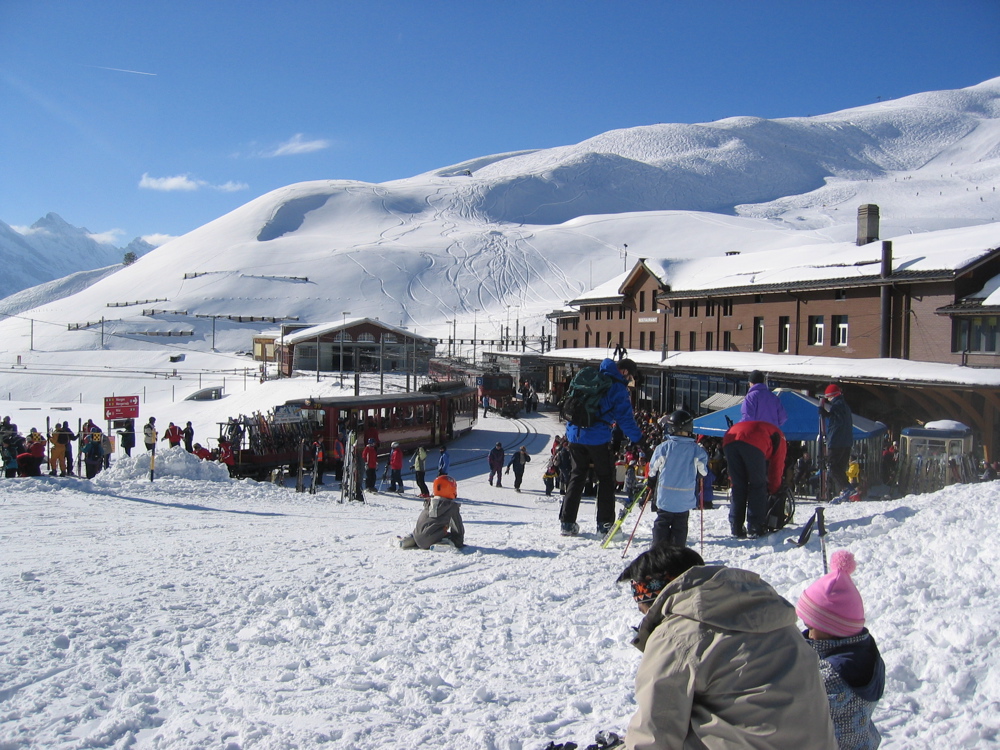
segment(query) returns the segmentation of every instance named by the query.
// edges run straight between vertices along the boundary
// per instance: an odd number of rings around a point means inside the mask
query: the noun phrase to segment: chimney
[[[870,243],[878,239],[879,231],[879,209],[877,205],[873,204],[865,204],[860,206],[858,210],[857,229],[857,246],[862,246]]]

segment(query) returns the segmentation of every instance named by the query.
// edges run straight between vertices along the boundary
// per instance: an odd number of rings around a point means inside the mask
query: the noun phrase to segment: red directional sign
[[[133,418],[137,418],[139,414],[139,396],[113,396],[104,398],[104,402],[105,420],[109,420]]]

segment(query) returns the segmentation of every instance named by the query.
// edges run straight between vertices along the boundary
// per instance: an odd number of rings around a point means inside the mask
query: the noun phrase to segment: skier
[[[233,474],[235,463],[235,458],[232,445],[228,440],[220,439],[219,442],[219,461],[227,466],[230,476],[234,475]]]
[[[778,396],[769,389],[765,381],[765,376],[761,371],[755,370],[749,376],[750,387],[741,406],[741,421],[766,421],[780,428],[787,420],[787,414]]]
[[[616,423],[634,443],[641,442],[643,436],[636,422],[627,385],[627,380],[635,380],[638,368],[633,360],[623,359],[618,362],[606,357],[600,365],[600,372],[611,379],[611,385],[601,398],[599,414],[591,427],[581,427],[571,423],[566,426],[572,468],[560,511],[561,534],[574,537],[580,531],[576,522],[580,503],[591,464],[599,482],[596,513],[597,531],[602,537],[610,530],[615,518],[614,462],[610,446],[612,422]]]
[[[460,549],[464,546],[464,526],[457,497],[457,482],[449,475],[441,475],[436,478],[433,484],[433,497],[426,500],[419,516],[413,534],[400,539],[399,546],[404,549],[430,549],[432,545],[445,543]]]
[[[829,384],[825,390],[824,395],[820,400],[819,412],[821,418],[827,422],[826,430],[827,444],[829,451],[829,463],[830,475],[841,494],[830,502],[837,503],[848,499],[855,490],[847,478],[847,472],[853,440],[853,416],[840,387],[835,384]]]
[[[767,495],[776,493],[781,488],[787,447],[784,436],[779,428],[767,421],[736,422],[723,436],[723,449],[732,486],[732,504],[730,510],[730,525],[733,536],[740,538],[754,538],[766,534]]]
[[[325,454],[323,447],[323,438],[319,437],[312,445],[312,459],[315,471],[315,484],[318,486],[323,485]]]
[[[365,466],[366,471],[365,476],[365,489],[372,491],[376,491],[376,481],[378,457],[375,438],[367,439],[366,447],[363,450],[361,456]]]
[[[506,473],[510,473],[512,467],[514,470],[514,488],[516,492],[520,493],[520,489],[526,464],[532,460],[527,451],[526,446],[521,446],[519,450],[513,453],[506,469]]]
[[[655,448],[650,463],[648,485],[655,487],[657,516],[653,528],[653,543],[666,542],[677,547],[684,547],[687,543],[689,514],[698,504],[698,479],[706,477],[708,470],[708,457],[706,452],[691,436],[693,417],[687,410],[679,409],[668,416],[667,425],[669,434],[664,442]]]
[[[430,493],[425,481],[427,453],[425,447],[421,446],[415,451],[411,465],[414,471],[415,481],[420,490],[420,499],[427,499],[431,497]]]
[[[191,421],[188,421],[185,427],[182,431],[182,435],[185,449],[188,453],[193,453],[193,444],[194,430]]]
[[[864,625],[865,619],[863,601],[851,577],[856,567],[854,556],[846,550],[838,550],[830,557],[831,572],[817,580],[803,592],[796,606],[796,612],[807,628],[803,633],[807,642],[819,655],[821,673],[825,686],[835,733],[841,750],[866,750],[879,747],[881,736],[872,720],[872,715],[885,687],[885,666],[874,639]]]
[[[402,470],[404,458],[403,451],[398,442],[392,442],[389,460],[390,476],[390,484],[389,491],[402,494],[404,490],[402,476]]]
[[[489,478],[489,483],[492,487],[494,483],[494,477],[496,477],[496,487],[502,487],[502,474],[504,466],[505,457],[505,453],[501,442],[497,442],[488,455],[488,463],[490,471]]]
[[[104,458],[104,450],[102,446],[102,438],[101,434],[97,432],[92,432],[82,450],[87,479],[93,479],[100,472]]]
[[[445,445],[440,446],[440,454],[438,464],[438,475],[440,476],[449,474],[450,466],[450,456]]]
[[[330,452],[335,478],[337,482],[342,482],[343,478],[344,462],[345,452],[343,435],[338,434],[334,439]]]
[[[132,417],[126,420],[124,429],[117,431],[121,439],[120,442],[125,454],[130,457],[132,448],[135,446],[136,437],[135,432],[135,421]]]
[[[183,434],[181,428],[180,428],[172,422],[170,422],[167,429],[164,434],[163,439],[168,441],[171,448],[179,446],[183,438]]]
[[[66,434],[62,431],[60,423],[56,423],[56,427],[53,429],[48,438],[51,447],[49,451],[49,475],[53,475],[66,476],[66,443],[67,439]]]
[[[617,582],[630,582],[633,598],[644,615],[634,644],[643,654],[635,679],[636,711],[628,726],[624,745],[631,750],[653,750],[657,748],[771,748],[775,750],[838,750],[816,656],[796,629],[794,608],[754,572],[721,566],[706,566],[695,550],[659,544],[637,557],[620,575]]]
[[[157,439],[157,432],[155,424],[155,417],[150,417],[147,423],[143,428],[144,441],[147,452],[155,452],[155,447]]]

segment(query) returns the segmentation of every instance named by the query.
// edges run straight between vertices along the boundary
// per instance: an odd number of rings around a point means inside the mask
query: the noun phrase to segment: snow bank
[[[161,479],[170,477],[184,479],[215,482],[232,482],[227,467],[217,462],[204,461],[180,447],[157,450],[155,464],[155,478]],[[123,456],[107,470],[95,477],[99,483],[124,482],[140,479],[149,480],[151,458],[151,454],[143,452],[129,457]]]

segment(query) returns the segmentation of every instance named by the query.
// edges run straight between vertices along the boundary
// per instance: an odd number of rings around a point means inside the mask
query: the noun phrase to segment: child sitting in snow
[[[457,483],[450,475],[438,475],[433,484],[433,497],[424,501],[424,505],[412,534],[400,539],[399,546],[404,549],[411,549],[415,548],[430,549],[433,544],[449,543],[459,549],[464,547],[464,527],[461,516],[459,503],[456,502],[457,494]]]
[[[804,635],[819,657],[837,740],[841,750],[873,750],[880,744],[881,736],[871,719],[874,709],[884,690],[885,666],[874,639],[864,626],[865,619],[862,599],[851,578],[856,566],[854,555],[845,550],[837,550],[830,559],[831,572],[817,580],[803,592],[796,606],[796,612],[807,628]]]

